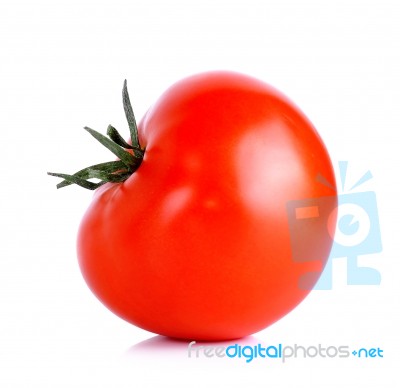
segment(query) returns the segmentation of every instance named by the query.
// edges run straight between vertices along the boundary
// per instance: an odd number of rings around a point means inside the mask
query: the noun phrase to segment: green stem
[[[63,179],[63,181],[56,185],[58,189],[72,184],[76,184],[82,187],[90,190],[94,190],[105,183],[110,182],[116,183],[125,181],[138,169],[142,162],[145,150],[141,148],[139,141],[137,125],[130,102],[126,79],[123,87],[123,104],[130,131],[131,140],[131,144],[125,141],[119,133],[113,126],[109,125],[107,131],[108,138],[100,133],[88,127],[84,127],[92,136],[115,155],[119,158],[119,160],[92,165],[81,170],[72,175],[60,173],[48,173],[48,175],[55,176]],[[99,179],[99,182],[92,182],[88,179]]]
[[[110,138],[113,141],[122,147],[126,149],[132,149],[134,148],[123,139],[123,138],[115,128],[111,125],[109,125],[107,129],[107,134]]]
[[[130,131],[132,144],[134,147],[141,148],[140,145],[138,135],[138,131],[135,118],[131,104],[127,88],[127,80],[124,81],[122,96],[123,94],[123,104],[126,117]]]

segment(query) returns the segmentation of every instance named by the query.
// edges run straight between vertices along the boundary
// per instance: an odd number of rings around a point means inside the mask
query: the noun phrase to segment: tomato
[[[281,93],[265,83],[248,76],[232,72],[217,71],[199,74],[184,79],[171,86],[148,111],[138,125],[138,139],[144,151],[143,160],[135,172],[122,182],[107,183],[98,188],[79,228],[77,250],[81,271],[90,289],[108,308],[123,319],[148,331],[171,337],[196,340],[223,340],[239,338],[260,331],[280,319],[302,301],[315,283],[329,255],[333,238],[327,238],[327,226],[332,220],[332,211],[319,212],[312,225],[302,229],[303,248],[311,259],[296,260],[290,230],[293,221],[288,216],[288,204],[308,199],[323,203],[323,198],[332,198],[328,210],[336,207],[336,189],[333,168],[326,148],[316,130],[300,109]],[[315,178],[322,175],[331,187],[323,184]],[[300,280],[308,277],[309,287],[302,287]]]

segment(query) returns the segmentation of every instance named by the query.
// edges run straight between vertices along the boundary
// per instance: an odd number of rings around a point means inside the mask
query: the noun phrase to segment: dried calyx
[[[118,160],[102,163],[90,166],[79,171],[72,175],[48,172],[48,175],[56,176],[64,180],[57,185],[58,189],[72,184],[76,184],[86,189],[93,190],[107,182],[123,182],[133,174],[139,167],[143,160],[145,149],[140,146],[138,135],[138,131],[127,88],[127,82],[125,79],[122,93],[123,97],[123,104],[130,131],[131,144],[127,143],[113,126],[109,125],[107,131],[108,137],[88,127],[84,127],[92,136],[119,158]],[[98,182],[93,182],[89,179],[98,179]]]

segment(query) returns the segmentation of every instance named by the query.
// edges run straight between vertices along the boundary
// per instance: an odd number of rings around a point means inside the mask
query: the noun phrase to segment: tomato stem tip
[[[102,163],[87,167],[71,175],[62,173],[56,173],[48,172],[48,175],[58,177],[64,180],[56,185],[58,189],[73,184],[77,185],[90,190],[94,190],[108,182],[118,183],[123,182],[127,179],[138,169],[142,162],[144,155],[145,149],[140,146],[136,121],[131,104],[127,87],[127,82],[125,79],[122,93],[123,101],[123,105],[130,132],[130,138],[131,144],[125,141],[115,127],[109,125],[107,129],[107,137],[85,125],[84,129],[89,133],[99,142],[119,158],[119,160]],[[98,179],[98,182],[93,182],[89,179]]]

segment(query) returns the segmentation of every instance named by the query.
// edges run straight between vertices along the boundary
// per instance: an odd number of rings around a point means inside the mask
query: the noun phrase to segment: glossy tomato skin
[[[84,278],[96,296],[111,310],[124,319],[148,331],[171,337],[200,340],[222,340],[238,338],[257,332],[281,318],[303,300],[310,290],[299,287],[299,279],[308,273],[320,272],[329,254],[332,240],[326,238],[327,215],[320,215],[317,225],[310,229],[307,241],[312,241],[312,252],[321,260],[298,261],[293,259],[287,210],[290,201],[312,198],[330,197],[333,209],[336,202],[335,179],[329,155],[314,127],[299,109],[281,93],[264,83],[248,76],[230,72],[209,72],[187,78],[171,86],[147,113],[138,126],[140,141],[146,149],[144,159],[139,169],[125,183],[107,184],[96,190],[93,200],[81,223],[78,236],[78,258]],[[333,189],[318,182],[317,175],[321,175],[332,184]]]

